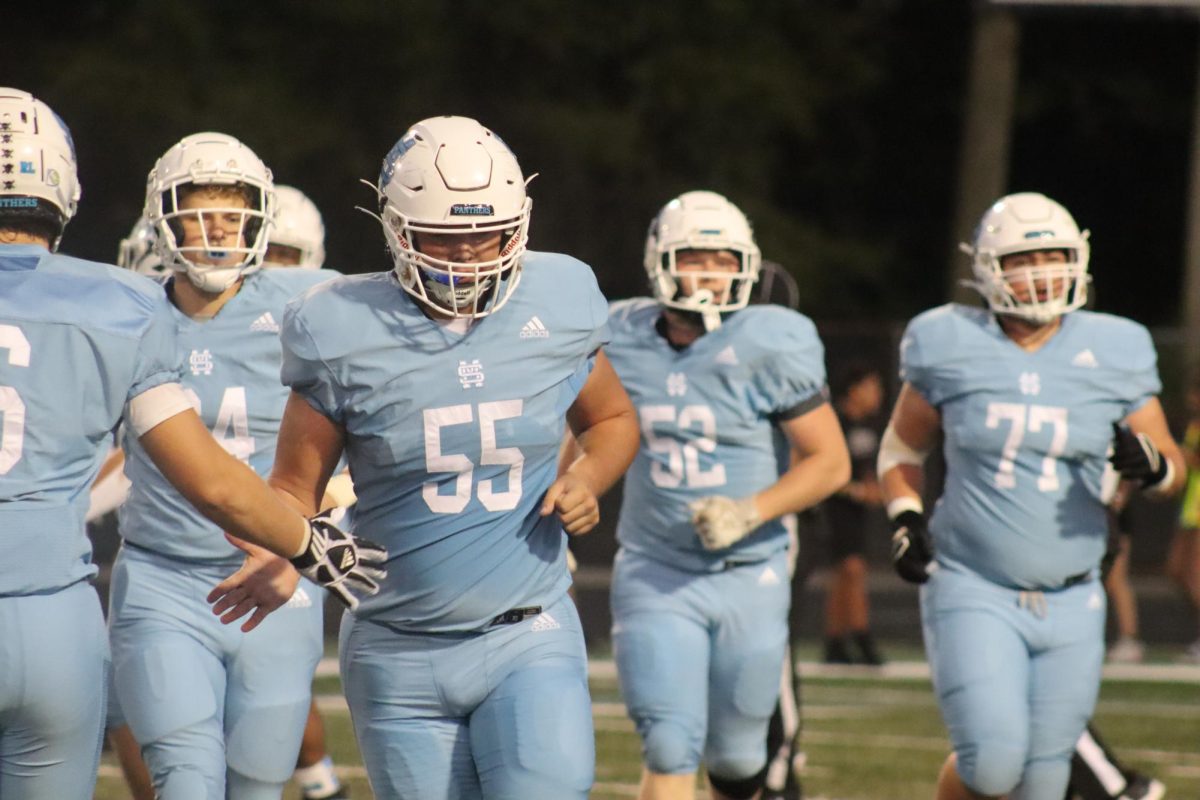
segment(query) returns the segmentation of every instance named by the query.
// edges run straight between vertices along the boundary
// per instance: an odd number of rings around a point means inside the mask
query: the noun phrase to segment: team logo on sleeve
[[[459,381],[463,389],[481,388],[484,382],[485,377],[483,368],[478,359],[469,362],[461,360],[459,362],[457,372]]]

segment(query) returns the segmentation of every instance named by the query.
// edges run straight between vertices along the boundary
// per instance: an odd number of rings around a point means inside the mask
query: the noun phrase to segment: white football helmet
[[[145,218],[139,218],[133,227],[128,237],[122,239],[119,244],[117,266],[142,274],[152,276],[161,275],[167,271],[154,248],[155,237],[154,228]]]
[[[651,222],[645,245],[644,264],[654,296],[663,306],[700,314],[708,330],[720,325],[720,313],[740,310],[750,302],[752,288],[759,275],[761,255],[748,220],[738,208],[720,194],[708,191],[690,191],[668,202]],[[705,250],[728,250],[738,256],[741,268],[736,272],[688,271],[688,275],[695,278],[728,279],[731,287],[722,303],[707,289],[686,296],[682,295],[676,261],[678,250]]]
[[[1081,232],[1072,216],[1062,205],[1039,193],[1028,192],[1009,195],[998,200],[984,213],[974,234],[973,244],[961,243],[960,248],[971,257],[974,280],[963,283],[979,291],[994,313],[1016,316],[1039,324],[1048,322],[1085,304],[1091,277],[1087,272],[1090,253],[1087,230]],[[1005,273],[1001,268],[1001,259],[1011,254],[1043,250],[1063,250],[1067,256],[1067,262],[1015,268]],[[1017,295],[1009,281],[1019,277],[1026,288],[1024,300]]]
[[[258,269],[265,253],[274,210],[274,190],[271,172],[249,148],[233,137],[219,133],[206,132],[185,137],[162,156],[148,175],[144,217],[154,226],[155,249],[166,268],[184,272],[195,286],[205,292],[218,293],[230,287],[240,278]],[[238,186],[247,190],[248,207],[205,208],[203,214],[237,215],[240,219],[241,244],[209,243],[207,226],[203,226],[203,243],[195,246],[184,246],[182,217],[199,215],[198,211],[181,210],[180,203],[191,186]],[[232,264],[220,266],[196,262],[195,258],[206,255],[220,259],[237,258]]]
[[[81,193],[77,175],[77,164],[73,142],[66,126],[48,105],[24,91],[12,88],[0,88],[0,210],[38,209],[49,205],[60,222],[58,235],[50,245],[55,251],[61,238],[62,229],[75,213]]]
[[[494,312],[505,304],[520,281],[521,260],[526,250],[531,206],[521,169],[513,153],[500,138],[472,118],[445,116],[423,120],[410,128],[385,157],[376,188],[381,206],[381,221],[402,289],[430,308],[455,317],[478,318]],[[438,259],[417,251],[421,234],[486,233],[501,232],[500,254],[494,259],[477,262],[462,262]]]
[[[287,267],[292,266],[304,269],[319,269],[325,261],[325,229],[321,214],[311,199],[298,189],[284,185],[275,185],[276,210],[268,247],[278,245],[299,250],[300,262],[294,265],[277,263],[264,259],[263,266],[267,268]]]

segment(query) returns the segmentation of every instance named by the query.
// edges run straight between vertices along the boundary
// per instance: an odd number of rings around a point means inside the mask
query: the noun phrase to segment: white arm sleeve
[[[883,475],[894,467],[903,464],[921,467],[929,454],[929,450],[919,451],[906,444],[895,431],[890,421],[881,440],[877,460],[877,473],[881,480]]]
[[[132,398],[127,405],[126,422],[135,434],[139,438],[162,422],[184,411],[192,409],[192,405],[180,384],[173,382],[158,385]]]

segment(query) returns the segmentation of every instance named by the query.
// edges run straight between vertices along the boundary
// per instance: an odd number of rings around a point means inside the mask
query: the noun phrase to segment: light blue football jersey
[[[171,310],[160,288],[148,279],[116,268],[52,253],[37,245],[0,245],[0,560],[0,596],[52,591],[95,575],[84,520],[89,502],[88,492],[128,400],[155,386],[180,380],[180,365]]]
[[[751,306],[728,316],[720,327],[678,352],[655,329],[662,308],[653,299],[641,298],[613,303],[610,321],[614,337],[606,352],[637,408],[642,435],[638,454],[625,477],[618,535],[621,546],[690,571],[720,570],[727,561],[763,561],[787,546],[787,535],[781,520],[772,520],[730,548],[712,553],[704,549],[691,523],[687,503],[710,494],[738,498],[754,494],[777,481],[787,453],[778,451],[775,421],[781,415],[825,403],[823,347],[812,322],[800,313],[778,306]]]
[[[292,297],[338,274],[328,270],[262,269],[246,277],[241,288],[211,320],[197,321],[171,306],[179,348],[184,360],[182,384],[201,418],[223,448],[265,477],[273,464],[278,430],[289,391],[280,381],[281,353],[279,332],[285,306]],[[172,558],[240,564],[245,555],[224,538],[221,528],[200,514],[158,471],[135,437],[124,435],[121,442],[126,454],[125,472],[131,483],[130,494],[118,513],[123,540]]]
[[[608,339],[607,306],[589,266],[564,255],[531,252],[525,256],[520,286],[500,310],[475,322],[464,335],[427,318],[390,272],[338,278],[308,292],[289,306],[284,323],[284,380],[320,412],[346,429],[346,455],[358,497],[354,531],[389,548],[388,574],[379,594],[364,600],[356,613],[411,631],[477,630],[508,609],[535,605],[548,606],[564,593],[571,580],[565,566],[565,539],[557,516],[539,517],[540,502],[555,477],[566,414],[589,375],[595,351]]]
[[[901,375],[941,413],[947,471],[945,485],[930,522],[939,561],[959,565],[1001,585],[1022,589],[1057,588],[1069,577],[1097,567],[1106,546],[1106,517],[1100,493],[1107,451],[1113,437],[1112,425],[1161,391],[1154,347],[1146,329],[1127,319],[1081,310],[1063,316],[1061,329],[1039,350],[1027,353],[1008,338],[988,310],[951,304],[930,310],[912,320],[901,342]]]

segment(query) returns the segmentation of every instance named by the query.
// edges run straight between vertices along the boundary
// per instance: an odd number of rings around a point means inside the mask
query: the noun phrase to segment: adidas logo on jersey
[[[257,318],[250,326],[250,331],[261,331],[277,333],[281,330],[270,312],[266,312]]]
[[[756,582],[760,586],[772,586],[780,584],[780,579],[777,573],[769,566],[767,566],[760,575]]]
[[[1098,361],[1090,349],[1085,349],[1074,356],[1071,362],[1072,365],[1076,366],[1094,368],[1098,367]]]
[[[521,329],[519,334],[520,338],[526,339],[533,338],[548,338],[550,334],[548,330],[536,314],[529,319]]]
[[[547,612],[543,612],[536,617],[531,627],[531,631],[535,632],[540,631],[558,629],[562,626]]]
[[[735,350],[731,344],[718,353],[714,358],[714,363],[728,365],[737,365],[739,362]]]
[[[292,596],[285,605],[286,608],[310,608],[313,604],[312,600],[302,585],[297,588]]]

